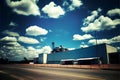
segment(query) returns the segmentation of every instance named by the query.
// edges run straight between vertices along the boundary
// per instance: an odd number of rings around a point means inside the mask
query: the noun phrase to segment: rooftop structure
[[[68,51],[68,49],[63,47],[61,44],[59,47],[55,47],[55,43],[53,41],[52,43],[52,49],[53,49],[51,53],[55,53],[60,52]]]

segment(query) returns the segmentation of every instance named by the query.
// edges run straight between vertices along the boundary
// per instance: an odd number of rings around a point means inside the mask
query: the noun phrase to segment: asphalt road
[[[42,67],[31,67],[29,66],[23,67],[12,65],[0,65],[0,80],[120,80],[120,71],[106,70],[99,70],[83,69],[76,69],[62,68],[58,68]]]

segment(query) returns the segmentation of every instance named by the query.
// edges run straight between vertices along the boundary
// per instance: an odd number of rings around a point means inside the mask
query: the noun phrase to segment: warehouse
[[[98,44],[100,45],[96,45],[85,48],[82,48],[74,50],[70,50],[70,51],[66,49],[65,50],[62,46],[58,48],[57,46],[57,52],[55,52],[56,48],[55,49],[53,45],[53,52],[52,50],[51,54],[47,54],[43,53],[44,54],[39,54],[38,60],[39,60],[38,62],[42,64],[46,64],[44,63],[51,64],[113,64],[111,63],[119,64],[120,62],[120,54],[118,53],[116,48],[105,44]],[[60,49],[61,51],[58,50]]]

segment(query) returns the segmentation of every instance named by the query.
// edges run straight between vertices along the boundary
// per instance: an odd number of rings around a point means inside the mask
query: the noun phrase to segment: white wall
[[[43,53],[43,64],[46,64],[47,62],[47,54],[45,53]]]
[[[110,63],[109,58],[109,54],[112,53],[117,52],[117,49],[115,47],[108,45],[106,45],[107,53],[107,63],[109,64]]]
[[[112,53],[117,52],[117,49],[116,48],[109,45],[106,45],[107,51],[107,53]]]

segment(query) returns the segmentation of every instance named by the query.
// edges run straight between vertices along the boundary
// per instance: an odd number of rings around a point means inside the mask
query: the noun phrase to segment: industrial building
[[[86,48],[82,48],[74,50],[69,50],[65,48],[61,47],[63,46],[57,47],[55,49],[54,44],[55,43],[51,43],[53,44],[53,52],[52,50],[51,54],[45,54],[47,53],[39,54],[39,57],[34,60],[35,63],[48,64],[119,64],[120,62],[120,54],[118,53],[116,48],[106,44],[102,44],[91,46]]]

